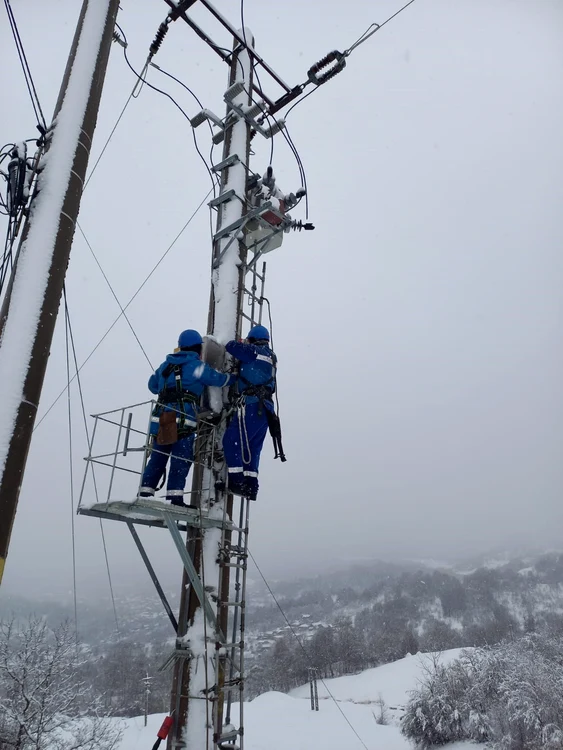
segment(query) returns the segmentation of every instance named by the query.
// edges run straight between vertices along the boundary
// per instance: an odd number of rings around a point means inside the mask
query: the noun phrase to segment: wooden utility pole
[[[191,633],[204,616],[201,605],[185,573],[182,582],[178,637],[188,648],[190,656],[175,661],[171,701],[171,713],[175,719],[173,730],[169,735],[168,750],[184,747],[190,750],[219,747],[223,723],[223,698],[216,688],[212,709],[209,713],[209,696],[201,693],[202,684],[211,686],[215,669],[210,661],[221,658],[217,649],[217,636],[226,636],[227,614],[226,602],[229,594],[229,568],[225,566],[219,573],[216,563],[221,539],[219,530],[209,529],[188,536],[187,547],[198,573],[202,573],[202,560],[206,561],[205,588],[213,590],[219,602],[218,631],[207,628],[208,655],[196,654],[190,646]],[[218,214],[212,254],[212,280],[208,324],[208,331],[222,343],[240,334],[247,249],[239,228],[222,235],[224,230],[240,221],[247,212],[246,191],[250,153],[250,127],[246,120],[236,115],[227,97],[227,110],[220,192],[226,199],[218,204]],[[201,453],[210,448],[203,434],[198,440],[200,450],[194,469],[191,502],[200,502],[203,487],[209,487],[210,501],[215,513],[221,514],[226,503],[229,519],[232,515],[233,499],[224,489],[215,487],[215,478],[210,468],[202,466],[206,462]],[[249,51],[235,40],[230,69],[228,92],[238,104],[248,105],[252,102],[249,93],[252,89],[252,66]],[[246,30],[245,37],[248,46],[255,47],[251,31]],[[215,394],[215,403],[211,403],[217,412],[221,409],[220,394]],[[213,433],[219,443],[223,432],[221,427]],[[201,678],[206,670],[211,681]]]
[[[5,409],[3,433],[0,443],[0,578],[1,582],[25,467],[51,345],[75,228],[106,71],[119,0],[84,0],[50,129],[47,134],[46,151],[51,151],[49,160],[41,164],[37,187],[31,203],[31,210],[22,235],[15,266],[0,313],[0,370],[4,398],[10,402]],[[43,209],[47,201],[51,210],[58,201],[52,236],[42,228],[41,220],[49,212]],[[69,131],[76,135],[76,142],[66,143]],[[74,121],[78,111],[81,121]],[[46,272],[41,276],[42,266]]]

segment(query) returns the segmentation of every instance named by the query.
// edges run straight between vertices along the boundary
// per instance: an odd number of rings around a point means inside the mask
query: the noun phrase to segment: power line
[[[248,41],[247,43],[244,15],[244,0],[241,0],[240,5],[240,9],[241,27],[245,44],[248,49]],[[258,62],[257,62],[252,66],[253,72],[256,77],[260,90],[263,91],[263,90],[258,71]],[[271,143],[269,165],[272,165],[274,153],[274,138],[272,133],[270,137]],[[272,131],[272,123],[269,115],[264,108],[261,107],[263,113]],[[252,93],[252,89],[250,86],[249,94],[251,101],[252,101],[260,106],[260,103],[255,102]],[[252,60],[251,56],[248,57]]]
[[[155,369],[154,368],[132,324],[125,312],[125,310],[121,304],[111,284],[98,259],[94,251],[79,222],[77,222],[77,226],[93,256],[95,261],[107,284],[122,314],[130,328],[139,346],[151,369]]]
[[[123,307],[124,312],[128,308],[163,261],[204,204],[212,192],[211,188],[179,232],[133,295]],[[87,363],[115,326],[122,316],[122,312],[113,322],[86,358],[78,368],[76,373],[71,380],[73,380]],[[43,415],[35,425],[34,431],[38,428],[65,392],[66,386],[54,400]]]
[[[386,25],[400,14],[416,1],[414,0],[410,0],[380,24],[375,22],[371,24],[361,36],[348,48],[342,53],[345,58],[350,56],[353,51]],[[286,118],[292,110],[304,101],[308,97],[320,88],[320,86],[316,86],[295,102],[287,111],[285,115]],[[306,82],[302,87],[307,86],[309,82]]]
[[[175,81],[190,93],[190,94],[196,101],[201,109],[204,109],[203,103],[190,87],[189,87],[181,80],[169,72],[152,62],[151,61],[150,66]],[[192,125],[192,132],[195,144],[199,154],[202,159],[204,159],[199,149],[195,132],[195,130]],[[212,167],[214,166],[213,157],[213,149],[215,144],[212,143],[209,158]],[[213,131],[210,121],[206,120],[211,136],[213,137]]]
[[[306,219],[309,219],[309,201],[307,187],[307,179],[305,170],[299,153],[292,139],[286,125],[280,132],[284,137],[294,155],[297,162],[303,187],[305,190],[305,211]]]
[[[70,319],[65,288],[63,285],[63,293],[65,313],[65,345],[66,357],[68,416],[69,460],[70,500],[71,522],[72,560],[73,588],[73,594],[76,648],[78,648],[78,625],[77,602],[76,561],[75,526],[74,513],[74,484],[73,461],[73,443],[71,402],[70,357],[69,339]]]
[[[263,574],[250,550],[247,551],[265,585],[293,635],[306,657],[309,665],[311,663],[311,657],[291,624],[268,582]],[[320,680],[328,694],[359,741],[365,750],[369,749],[353,725],[345,714],[338,702],[328,687],[324,679],[321,676]]]
[[[86,180],[85,182],[83,191],[85,190],[96,169],[108,146],[133,96],[134,88],[128,98],[125,104],[102,149]]]
[[[212,182],[214,195],[216,194],[217,184],[216,180],[208,164],[199,147],[193,126],[191,126],[191,119],[180,105],[169,93],[162,90],[150,83],[141,75],[136,71],[130,62],[127,53],[127,38],[123,30],[119,24],[116,25],[123,37],[125,45],[123,47],[124,58],[129,68],[139,80],[145,85],[168,98],[177,108],[190,123],[191,130],[196,150],[200,158],[204,164]]]
[[[14,15],[11,7],[10,0],[4,0],[5,5],[9,21],[26,83],[34,111],[37,121],[45,133],[47,126],[40,103],[22,42]]]
[[[67,386],[69,394],[69,417],[70,455],[72,461],[72,435],[70,427],[70,384],[75,377],[77,382],[86,437],[89,445],[91,444],[87,420],[85,405],[76,352],[74,338],[67,301],[66,291],[66,287],[63,285],[63,292],[65,311],[65,318],[67,325],[67,377],[68,381]],[[112,580],[105,536],[101,517],[99,522],[106,567],[113,610],[117,633],[121,632],[120,631]],[[73,542],[74,597],[75,603],[75,618],[77,617],[76,612],[76,602],[77,598],[76,593],[76,578],[74,544],[74,512],[72,530]],[[75,371],[73,378],[70,378],[70,374],[68,360],[68,340],[70,340],[73,356]],[[98,501],[98,495],[97,486],[95,478],[94,468],[92,465],[92,471],[96,501]]]

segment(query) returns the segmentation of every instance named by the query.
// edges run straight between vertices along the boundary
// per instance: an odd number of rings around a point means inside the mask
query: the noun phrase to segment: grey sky
[[[557,0],[419,0],[350,56],[347,69],[293,111],[287,123],[306,167],[314,233],[288,235],[282,248],[268,258],[267,294],[272,303],[287,464],[274,463],[269,441],[263,451],[260,498],[253,510],[252,549],[268,575],[305,572],[329,561],[398,556],[452,556],[508,544],[556,544],[562,527],[563,361],[563,225],[560,218],[563,195],[563,8]],[[189,125],[168,100],[146,88],[129,107],[83,198],[80,222],[122,302],[128,300],[209,189],[210,180],[195,152]],[[35,433],[5,576],[6,588],[71,586],[66,402],[63,398]],[[245,0],[245,18],[262,53],[289,84],[304,81],[309,66],[333,48],[347,48],[372,22],[385,20],[401,2],[360,0],[269,3]],[[209,284],[208,214],[202,210],[130,309],[130,318],[154,366],[160,362],[183,327],[205,327]],[[80,4],[69,0],[12,0],[45,113],[52,112]],[[150,368],[123,320],[83,369],[83,385],[89,413],[144,400]],[[68,278],[69,301],[80,361],[84,359],[119,312],[81,236],[77,232]],[[186,26],[175,24],[156,61],[191,86],[206,106],[221,114],[227,69]],[[34,121],[4,17],[0,26],[0,61],[3,72],[1,143],[34,135]],[[130,41],[130,59],[139,69],[167,6],[155,0],[123,2],[119,20]],[[94,148],[96,158],[135,81],[114,45]],[[97,520],[77,519],[79,582],[104,576]],[[124,528],[107,522],[108,547],[115,579],[124,583],[141,564]],[[61,316],[44,389],[42,413],[65,384],[64,329]],[[274,164],[280,186],[290,191],[300,186],[296,164],[283,139],[276,138]],[[174,95],[191,116],[199,109],[182,88],[152,70],[149,81]],[[75,477],[80,481],[85,450],[77,396],[74,391]],[[178,565],[163,531],[145,534],[165,566]],[[264,171],[270,145],[256,141],[255,170]],[[217,0],[217,6],[236,23],[239,4]],[[203,153],[209,154],[209,134],[202,127],[198,134]]]

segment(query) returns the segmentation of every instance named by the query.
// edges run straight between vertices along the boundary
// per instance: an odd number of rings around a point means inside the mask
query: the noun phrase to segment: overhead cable
[[[69,313],[66,293],[66,289],[63,284],[63,294],[65,313],[65,342],[67,385],[67,404],[69,451],[69,467],[71,534],[72,568],[75,641],[77,651],[79,638],[78,631],[77,594],[76,559],[75,522],[74,491],[73,450],[72,415],[71,392],[70,365],[70,336],[69,332],[70,326],[70,317]]]
[[[34,111],[40,130],[43,134],[47,131],[47,126],[33,79],[14,15],[11,7],[10,0],[4,0],[5,6],[20,62]]]
[[[185,111],[177,101],[167,92],[160,89],[147,81],[145,77],[137,72],[129,60],[127,53],[127,39],[123,30],[119,24],[116,25],[123,37],[125,43],[123,47],[124,58],[128,66],[141,83],[146,85],[150,88],[163,95],[169,99],[189,122],[196,150],[208,173],[212,182],[214,195],[216,194],[217,182],[208,164],[199,147],[194,129],[191,125],[191,120]],[[147,69],[149,63],[147,63],[144,68]]]
[[[153,365],[150,360],[131,322],[119,300],[115,291],[101,265],[94,251],[79,222],[77,222],[77,227],[82,235],[92,255],[110,290],[121,312],[133,334],[141,350],[151,369],[154,369]]]
[[[124,312],[132,303],[171,250],[205,203],[214,189],[210,189],[179,232],[157,262],[133,295],[123,307]],[[116,325],[121,318],[123,313],[120,313],[106,331],[101,338],[82,363],[77,369],[77,373],[70,379],[73,380],[86,364]],[[66,386],[53,401],[34,427],[34,431],[38,428],[65,392]]]
[[[69,394],[69,421],[70,419],[70,384],[76,377],[78,388],[85,432],[89,447],[91,442],[87,419],[84,399],[78,364],[74,339],[67,300],[66,290],[66,286],[63,284],[63,294],[65,310],[65,318],[67,326],[67,387]],[[120,632],[110,567],[104,530],[101,517],[99,523],[106,568],[115,623],[117,633]],[[72,529],[73,541],[73,569],[74,585],[75,619],[77,619],[77,607],[75,557],[74,546],[74,512]],[[75,370],[75,375],[70,379],[70,375],[68,361],[68,340],[70,340]],[[94,466],[92,465],[92,471],[94,488],[96,499],[99,503],[97,485],[95,475]],[[70,450],[70,454],[72,458],[72,435],[69,422]]]
[[[307,659],[308,665],[312,663],[311,657],[285,613],[282,607],[256,561],[250,550],[247,551],[265,585],[291,632]],[[344,712],[323,678],[319,678],[329,696],[336,706],[350,728],[365,750],[368,750],[368,747]]]
[[[286,119],[292,110],[300,104],[309,96],[318,89],[320,84],[324,83],[345,67],[345,61],[357,48],[371,37],[415,2],[415,0],[410,0],[380,24],[375,22],[370,25],[355,42],[342,53],[335,51],[326,56],[312,67],[309,72],[309,77],[307,81],[300,86],[302,90],[311,83],[317,83],[317,85],[294,103],[285,114]],[[324,74],[319,71],[323,67],[328,66],[329,62],[334,62],[336,67],[328,69]],[[331,55],[336,56],[331,59]]]

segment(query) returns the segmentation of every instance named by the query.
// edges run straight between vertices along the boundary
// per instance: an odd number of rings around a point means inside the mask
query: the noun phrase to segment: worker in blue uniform
[[[148,388],[154,394],[158,394],[158,400],[151,418],[151,434],[153,442],[150,457],[143,474],[139,494],[141,498],[152,498],[165,472],[167,463],[170,457],[166,497],[173,505],[182,506],[185,484],[193,459],[194,445],[197,423],[198,404],[205,386],[223,387],[232,384],[236,379],[234,375],[220,373],[201,361],[202,337],[196,330],[188,329],[180,334],[177,348],[174,353],[167,355],[166,359],[149,379]]]
[[[279,421],[276,416],[272,397],[276,386],[276,375],[277,359],[270,346],[270,337],[267,328],[258,324],[250,330],[245,341],[231,341],[226,344],[226,351],[239,362],[238,381],[239,396],[234,414],[226,430],[223,441],[224,455],[228,470],[228,488],[230,492],[256,500],[259,485],[258,476],[260,456],[264,440],[269,426],[276,445],[272,427],[277,423],[279,432]],[[281,447],[281,432],[280,435],[280,458],[285,461]]]

